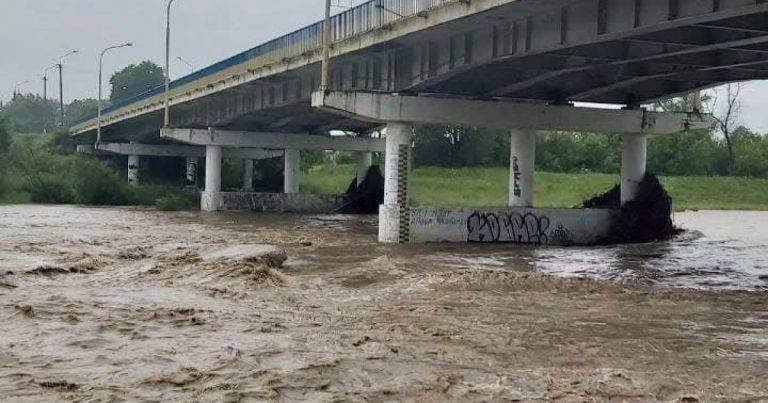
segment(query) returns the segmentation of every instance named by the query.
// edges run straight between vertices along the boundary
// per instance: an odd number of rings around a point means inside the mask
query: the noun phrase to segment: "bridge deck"
[[[634,105],[728,82],[768,78],[768,4],[760,0],[372,0],[333,17],[332,87],[338,89],[549,102],[586,101]],[[310,108],[310,93],[318,87],[322,23],[317,23],[235,56],[172,83],[172,126],[199,128],[213,126],[231,129],[321,133],[331,129],[368,130],[373,124],[344,118]],[[132,140],[159,142],[163,96],[161,88],[108,108],[103,119],[105,140]],[[93,118],[73,128],[76,134],[92,137],[96,122]]]

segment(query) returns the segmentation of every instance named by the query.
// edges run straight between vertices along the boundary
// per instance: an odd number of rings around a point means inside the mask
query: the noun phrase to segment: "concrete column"
[[[413,126],[409,124],[397,122],[392,122],[387,125],[386,143],[384,205],[380,206],[379,221],[379,241],[387,243],[404,243],[409,241],[409,234],[410,226],[409,219],[410,189],[409,178],[411,163],[411,147]]]
[[[243,189],[247,191],[253,191],[253,178],[254,164],[254,160],[250,159],[244,159],[243,182]]]
[[[206,161],[205,188],[201,200],[201,211],[218,211],[221,207],[220,199],[221,185],[221,174],[222,152],[222,146],[206,146]]]
[[[373,156],[372,152],[358,152],[357,179],[357,184],[360,185],[363,181],[368,171],[372,165]]]
[[[140,182],[139,171],[140,161],[140,157],[137,155],[128,155],[128,171],[127,175],[129,184],[134,186],[138,186]]]
[[[510,157],[509,207],[533,207],[534,197],[534,176],[536,141],[536,130],[520,130],[516,129],[510,131],[511,140]]]
[[[621,189],[621,206],[626,203],[635,199],[639,189],[639,185],[642,181],[646,173],[647,157],[647,136],[642,134],[636,135],[623,135],[621,177],[620,183]]]
[[[294,149],[286,149],[284,157],[284,193],[299,193],[300,164],[300,150]]]
[[[197,187],[197,173],[198,161],[197,157],[186,157],[186,186],[190,188]]]

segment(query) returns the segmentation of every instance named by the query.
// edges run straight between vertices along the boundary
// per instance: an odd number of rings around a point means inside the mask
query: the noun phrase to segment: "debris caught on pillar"
[[[353,214],[374,214],[378,213],[379,205],[383,204],[384,194],[384,178],[378,166],[372,165],[368,170],[363,181],[358,186],[356,178],[352,180],[345,194],[345,200],[343,204],[337,211],[342,213]]]
[[[635,199],[620,206],[620,198],[621,190],[619,184],[603,194],[595,197],[584,202],[582,207],[589,208],[620,209],[619,218],[613,223],[609,236],[604,243],[643,243],[666,239],[679,233],[679,229],[675,227],[672,221],[672,199],[666,191],[656,176],[650,173],[645,175],[643,180],[639,185],[638,193]]]

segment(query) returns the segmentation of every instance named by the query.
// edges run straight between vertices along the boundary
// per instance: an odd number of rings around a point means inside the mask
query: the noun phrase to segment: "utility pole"
[[[55,65],[58,69],[59,73],[59,91],[60,115],[60,119],[59,126],[63,127],[65,123],[64,105],[63,94],[63,59],[70,55],[75,54],[79,52],[78,50],[74,50],[67,53],[59,58],[59,63]]]
[[[63,67],[60,62],[57,66],[59,74],[59,93],[60,113],[59,126],[62,127],[64,126],[64,113],[63,90]]]
[[[43,100],[46,101],[47,101],[47,75],[44,74],[43,77]]]

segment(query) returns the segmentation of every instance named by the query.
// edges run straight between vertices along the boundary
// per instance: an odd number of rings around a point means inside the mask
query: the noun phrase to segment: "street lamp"
[[[59,75],[60,103],[60,126],[64,127],[64,112],[63,89],[63,59],[71,55],[75,54],[79,52],[78,50],[74,50],[65,54],[59,58],[59,63],[56,65],[59,71]]]
[[[327,92],[330,88],[330,62],[331,32],[331,28],[330,24],[331,20],[331,0],[326,0],[325,17],[323,27],[322,55],[321,70],[321,80],[320,91]]]
[[[164,120],[164,127],[169,127],[170,123],[169,111],[170,109],[170,96],[169,98],[170,80],[169,68],[170,60],[170,16],[171,6],[174,0],[169,0],[167,4],[166,13],[166,44],[165,67],[165,97]]]
[[[133,46],[132,42],[119,45],[111,46],[106,48],[101,52],[99,62],[98,89],[97,119],[97,136],[95,145],[94,149],[98,149],[101,141],[101,124],[102,102],[102,75],[103,59],[105,54],[110,50],[124,47],[128,47]]]
[[[195,70],[193,65],[189,62],[181,57],[177,57],[178,60],[189,67],[192,73],[194,73]]]

